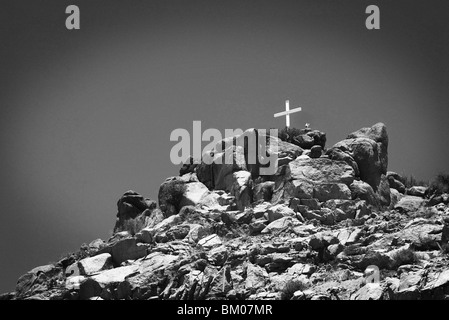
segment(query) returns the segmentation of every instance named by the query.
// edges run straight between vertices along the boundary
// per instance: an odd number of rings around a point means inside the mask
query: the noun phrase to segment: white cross
[[[289,100],[286,100],[286,110],[283,112],[278,113],[274,114],[274,117],[286,116],[286,127],[290,127],[290,114],[298,112],[302,110],[302,108],[300,107],[290,110],[289,104]]]

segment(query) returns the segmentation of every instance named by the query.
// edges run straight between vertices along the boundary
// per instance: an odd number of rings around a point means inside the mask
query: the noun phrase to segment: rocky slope
[[[157,203],[133,191],[126,192],[117,202],[118,212],[113,236],[106,241],[97,239],[54,264],[37,267],[19,278],[15,292],[2,295],[1,299],[220,299],[241,300],[280,299],[304,300],[339,299],[449,299],[449,261],[448,257],[449,221],[449,203],[447,194],[429,199],[425,187],[405,188],[398,174],[388,171],[388,135],[384,125],[379,123],[350,134],[346,139],[327,149],[325,133],[304,129],[292,144],[279,140],[277,173],[271,176],[259,176],[260,165],[247,163],[247,149],[232,144],[233,138],[220,142],[232,155],[235,164],[184,164],[179,176],[168,178],[160,187]],[[224,153],[211,150],[214,157],[224,157]]]

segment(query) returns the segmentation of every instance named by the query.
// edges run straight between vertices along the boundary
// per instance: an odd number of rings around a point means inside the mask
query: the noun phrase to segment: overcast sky
[[[307,121],[313,128],[327,132],[329,147],[359,128],[381,122],[386,124],[389,135],[389,170],[427,180],[439,172],[448,170],[449,56],[448,1],[311,1],[213,1],[153,1],[20,1],[4,0],[0,12],[0,141],[2,149],[0,160],[0,182],[2,205],[0,219],[0,292],[13,290],[18,277],[33,267],[56,261],[64,254],[97,238],[107,239],[114,225],[117,199],[129,188],[156,200],[159,185],[166,177],[178,174],[179,167],[170,164],[170,132],[178,127],[192,130],[192,121],[201,119],[203,129],[283,127],[284,118],[273,118],[273,114],[283,110],[285,99],[290,99],[291,107],[301,106],[303,111],[290,117],[292,126],[303,127]],[[369,31],[365,28],[365,8],[370,4],[377,4],[381,12],[381,30]],[[81,30],[69,31],[65,28],[65,8],[70,4],[78,5],[81,12]]]

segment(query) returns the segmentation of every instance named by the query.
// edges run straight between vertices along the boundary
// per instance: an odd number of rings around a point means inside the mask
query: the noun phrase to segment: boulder
[[[275,233],[283,231],[288,229],[293,226],[295,225],[294,218],[287,216],[282,218],[281,218],[274,221],[268,224],[261,232],[263,234]],[[300,224],[300,222],[296,220],[296,224]]]
[[[210,250],[207,255],[208,261],[213,265],[217,266],[221,266],[225,263],[228,258],[228,252],[225,246],[221,245]]]
[[[264,288],[268,279],[268,275],[264,268],[261,267],[250,263],[247,266],[246,271],[245,288],[251,292],[255,292],[256,290],[260,288]]]
[[[356,177],[360,177],[360,174],[358,166],[356,162],[352,156],[346,152],[334,147],[329,149],[328,149],[325,154],[329,157],[329,159],[337,161],[341,161],[345,162],[350,166],[353,168]]]
[[[203,198],[209,194],[209,190],[203,183],[199,182],[190,182],[185,185],[185,190],[180,201],[179,206],[179,211],[182,207],[190,205],[195,206],[203,199]]]
[[[172,215],[165,219],[164,219],[153,227],[149,227],[143,228],[140,232],[135,235],[138,240],[145,243],[153,243],[155,240],[156,235],[168,230],[170,228],[182,222],[182,219],[180,214],[175,214],[177,215]]]
[[[148,252],[149,245],[144,243],[137,243],[137,238],[126,238],[120,240],[109,246],[99,251],[99,254],[105,253],[109,253],[112,257],[112,262],[113,260],[114,265],[119,265],[123,262],[130,260],[135,260],[144,257]]]
[[[213,249],[211,248],[217,247],[222,245],[222,241],[221,240],[217,234],[212,234],[210,235],[205,237],[198,241],[198,245],[202,247],[203,249],[208,250]]]
[[[356,139],[347,139],[339,142],[332,147],[337,148],[348,153],[353,157],[357,164],[359,169],[361,179],[371,185],[376,192],[380,182],[380,178],[382,173],[381,168],[381,163],[380,163],[378,146],[375,141],[367,138],[358,138]]]
[[[49,288],[49,282],[62,271],[60,267],[50,264],[48,265],[40,266],[33,269],[28,272],[20,277],[17,282],[16,287],[16,297],[21,298],[28,295],[29,296],[39,292],[43,292]]]
[[[387,206],[389,206],[391,201],[390,194],[390,189],[388,181],[385,175],[382,174],[381,176],[379,185],[376,194],[378,200],[380,205]]]
[[[320,201],[326,201],[332,199],[351,199],[351,192],[347,185],[342,183],[329,183],[325,184],[320,184],[315,187],[314,192],[314,197]]]
[[[267,181],[255,185],[253,189],[253,197],[254,201],[271,201],[273,193],[273,189],[275,184],[274,181]]]
[[[278,219],[285,217],[295,217],[295,213],[292,209],[282,204],[278,204],[280,205],[275,205],[271,207],[267,210],[266,217],[269,222],[270,223]]]
[[[121,283],[125,282],[125,278],[137,272],[139,268],[137,265],[131,265],[116,268],[104,271],[96,275],[89,278],[85,281],[81,283],[80,288],[79,294],[81,299],[88,299],[92,297],[99,296],[103,298],[110,298],[110,291],[106,289],[117,287]]]
[[[349,135],[346,139],[335,144],[332,149],[338,149],[352,157],[357,164],[359,171],[360,178],[364,181],[371,185],[371,186],[376,193],[382,178],[382,174],[387,174],[388,158],[388,137],[385,125],[381,123],[379,123],[369,128],[363,128]],[[330,157],[334,156],[337,157],[342,155],[337,152],[333,151],[329,152]]]
[[[358,291],[351,295],[350,300],[382,300],[382,298],[384,290],[382,286],[378,283],[367,283],[367,284],[358,290]]]
[[[79,269],[81,274],[84,275],[88,275],[86,276],[92,275],[101,271],[109,269],[113,267],[112,261],[112,257],[111,255],[107,253],[103,253],[95,256],[83,259],[78,262]]]
[[[363,181],[358,180],[354,180],[354,182],[349,187],[351,191],[352,197],[352,199],[358,199],[365,200],[368,204],[376,206],[378,205],[378,200],[374,191],[371,186],[367,183]]]
[[[388,166],[388,146],[389,140],[387,132],[386,127],[383,123],[377,123],[370,127],[366,127],[361,129],[348,135],[347,139],[366,138],[371,139],[377,143],[379,152],[379,158],[381,166],[381,173],[386,175]]]
[[[272,202],[277,202],[283,200],[288,202],[293,198],[305,199],[315,198],[315,192],[322,198],[336,196],[331,191],[336,191],[338,195],[342,194],[345,198],[350,193],[349,189],[345,189],[341,185],[331,186],[333,184],[341,184],[350,185],[354,179],[354,170],[344,162],[321,158],[316,159],[297,159],[291,162],[287,165],[281,168],[276,178]]]
[[[260,163],[256,153],[255,159],[252,159],[248,152],[261,152],[257,150],[262,150],[260,141],[270,139],[277,144],[277,150],[272,148],[268,143],[266,150],[269,157],[280,159],[285,158],[286,162],[296,158],[304,152],[300,147],[290,143],[282,141],[276,137],[259,134],[258,130],[252,129],[248,129],[242,134],[227,138],[220,141],[210,150],[203,154],[203,159],[208,159],[197,166],[196,171],[199,181],[205,184],[210,190],[215,189],[220,189],[229,192],[233,184],[233,173],[237,171],[246,171],[250,172],[253,179],[259,176],[261,167],[267,166]],[[245,143],[246,137],[253,136],[259,136],[258,141],[257,148],[249,148],[248,143]],[[264,156],[262,151],[261,156]],[[267,159],[262,159],[262,162]]]
[[[117,216],[116,223],[114,227],[114,233],[127,229],[125,225],[128,221],[133,220],[141,219],[145,220],[145,217],[140,217],[143,215],[145,216],[150,214],[152,210],[156,209],[156,202],[144,197],[135,191],[130,190],[125,192],[122,197],[118,200],[117,205]]]
[[[390,188],[394,188],[395,189],[399,192],[403,194],[406,192],[406,188],[404,184],[400,181],[396,179],[395,179],[393,175],[389,175],[391,176],[387,176],[387,177],[389,184]]]
[[[420,197],[424,198],[426,196],[428,189],[427,187],[421,186],[414,186],[412,187],[407,189],[407,195]]]
[[[158,198],[159,206],[165,217],[169,217],[170,216],[178,213],[181,208],[180,204],[186,190],[186,182],[179,177],[170,177],[165,180],[161,185],[159,189]]]
[[[319,145],[314,145],[313,147],[312,145],[311,151],[309,156],[311,157],[309,158],[317,158],[321,157],[322,153],[322,147]]]
[[[411,212],[417,212],[420,208],[424,206],[425,202],[423,198],[414,196],[410,196],[409,195],[402,197],[399,201],[395,206],[394,209],[398,210],[398,211],[406,213]]]
[[[237,171],[232,174],[232,185],[230,190],[230,194],[235,197],[237,208],[239,210],[243,210],[247,207],[251,205],[252,199],[252,184],[251,173],[247,171]]]

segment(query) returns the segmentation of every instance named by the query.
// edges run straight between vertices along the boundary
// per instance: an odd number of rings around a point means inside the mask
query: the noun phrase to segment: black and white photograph
[[[312,300],[449,300],[449,2],[445,0],[277,0],[57,0],[21,1],[5,0],[0,3],[0,144],[0,181],[2,209],[0,215],[0,300],[146,300],[152,312],[175,318],[201,318],[255,316],[269,319],[300,309]]]

